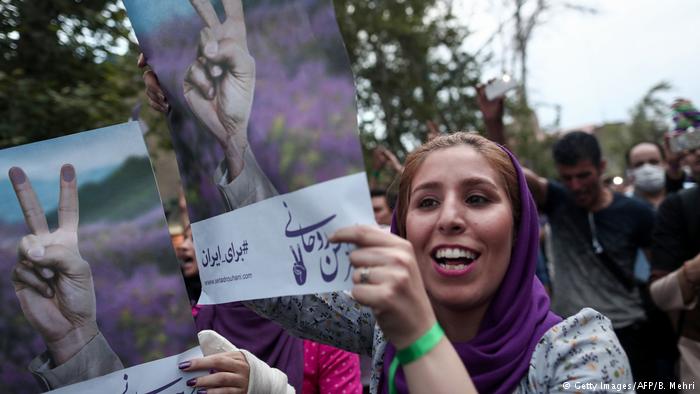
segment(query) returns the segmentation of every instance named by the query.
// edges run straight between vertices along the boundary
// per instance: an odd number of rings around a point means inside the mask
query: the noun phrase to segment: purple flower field
[[[96,293],[98,326],[126,367],[177,354],[196,345],[195,330],[183,282],[163,217],[162,210],[159,206],[147,214],[131,221],[115,223],[95,223],[81,226],[79,231],[81,255],[91,266]],[[25,320],[15,295],[10,273],[16,262],[18,241],[28,232],[23,224],[0,224],[0,301],[3,306],[0,310],[0,379],[3,383],[3,392],[20,393],[35,393],[43,390],[27,369],[28,362],[45,350],[42,340]]]

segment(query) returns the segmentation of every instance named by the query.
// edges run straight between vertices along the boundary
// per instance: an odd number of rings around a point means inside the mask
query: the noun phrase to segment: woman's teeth
[[[443,248],[437,250],[436,254],[436,258],[441,259],[452,259],[465,258],[470,260],[474,260],[477,257],[475,253],[463,249],[457,248]]]
[[[452,270],[457,271],[465,269],[468,265],[469,264],[454,264],[442,263],[440,262],[439,264],[441,268],[443,268],[446,270]]]
[[[435,258],[440,267],[446,270],[451,270],[456,271],[463,270],[479,256],[475,253],[461,248],[441,248],[436,251]]]

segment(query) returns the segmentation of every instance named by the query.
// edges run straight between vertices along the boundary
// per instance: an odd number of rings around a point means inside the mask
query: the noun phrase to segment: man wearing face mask
[[[667,151],[668,162],[664,160],[664,156],[660,147],[653,143],[643,142],[633,146],[628,152],[626,156],[628,169],[627,173],[634,186],[634,196],[639,198],[649,203],[656,209],[668,193],[674,192],[682,188],[683,184],[683,173],[680,167],[680,157],[677,155],[669,155]]]
[[[680,156],[671,154],[668,149],[662,150],[658,144],[643,142],[635,145],[627,152],[626,159],[628,176],[634,187],[632,196],[646,202],[656,210],[668,194],[680,190],[683,186],[684,174],[680,166]],[[655,367],[657,376],[664,379],[675,379],[675,365],[678,356],[675,345],[675,332],[668,315],[656,308],[647,308],[648,329],[657,334],[659,340],[650,345],[650,356]],[[634,268],[634,277],[642,283],[647,283],[650,278],[651,270],[647,257],[642,251],[638,250]],[[669,160],[664,161],[664,150]],[[652,300],[646,299],[647,306]]]

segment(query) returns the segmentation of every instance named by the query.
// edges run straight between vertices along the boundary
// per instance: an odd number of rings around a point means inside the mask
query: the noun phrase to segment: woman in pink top
[[[341,350],[331,346],[318,343],[308,340],[304,340],[304,363],[303,394],[359,394],[363,393],[360,375],[360,367],[359,358],[357,354]]]

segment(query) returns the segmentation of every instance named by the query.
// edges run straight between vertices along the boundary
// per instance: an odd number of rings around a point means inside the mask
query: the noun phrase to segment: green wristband
[[[396,394],[395,377],[399,364],[404,365],[408,364],[420,358],[435,348],[444,335],[444,332],[440,325],[436,322],[427,332],[407,348],[397,351],[395,358],[392,361],[389,372],[389,394]]]
[[[397,351],[396,357],[401,365],[406,365],[418,359],[433,349],[439,342],[444,335],[444,332],[440,325],[436,322],[427,332],[407,348]]]

